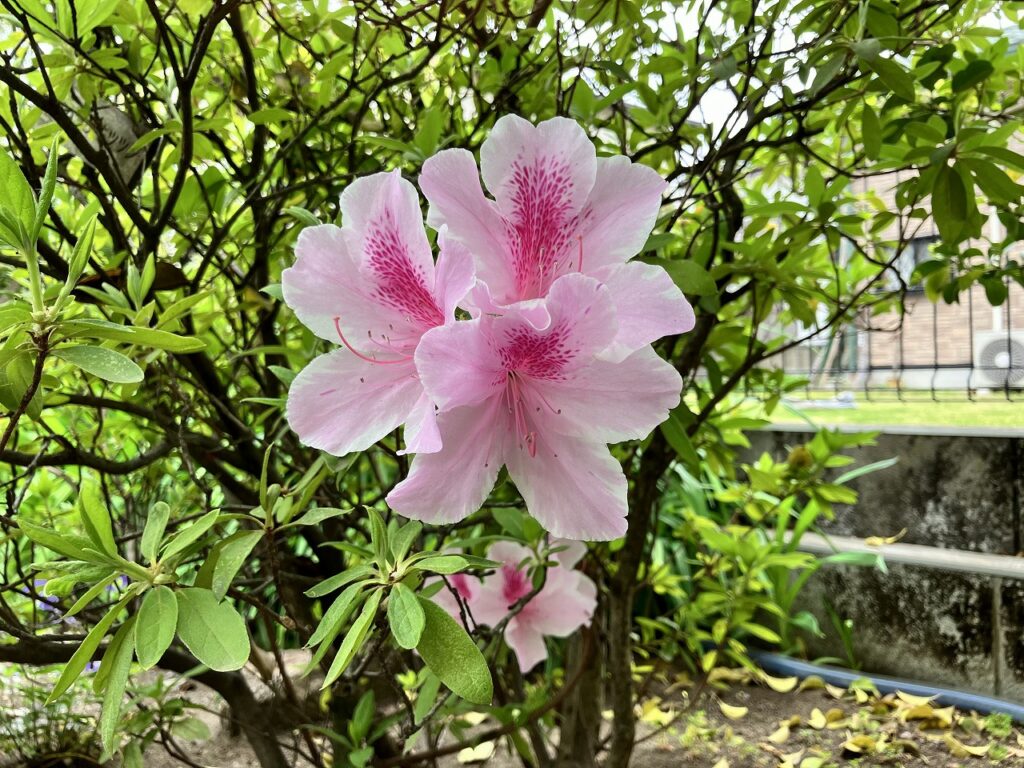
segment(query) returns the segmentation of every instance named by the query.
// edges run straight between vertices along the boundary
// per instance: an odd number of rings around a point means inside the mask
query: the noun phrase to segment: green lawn
[[[930,400],[930,393],[904,393],[905,401],[895,400],[895,393],[874,393],[871,400],[867,400],[863,392],[854,394],[855,408],[837,410],[804,407],[805,396],[796,397],[778,407],[772,416],[773,422],[798,424],[810,421],[819,426],[850,424],[858,424],[875,426],[910,425],[974,427],[1024,428],[1024,395],[1017,395],[1018,401],[1008,401],[1001,395],[978,395],[973,402],[967,400],[964,393],[936,393],[938,401]],[[834,393],[826,392],[811,392],[811,399],[831,399]]]

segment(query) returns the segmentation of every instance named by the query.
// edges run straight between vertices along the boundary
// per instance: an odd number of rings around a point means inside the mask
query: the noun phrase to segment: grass
[[[831,400],[835,395],[831,392],[799,393],[786,403],[779,406],[772,415],[772,422],[780,424],[806,424],[810,422],[818,426],[857,424],[873,426],[892,426],[897,425],[1013,428],[1024,429],[1024,395],[1017,393],[1018,400],[1008,402],[1003,395],[977,395],[974,401],[967,400],[965,393],[961,392],[937,392],[935,401],[928,392],[904,392],[904,401],[897,400],[895,392],[871,393],[870,401],[862,391],[854,393],[855,408],[839,409],[825,409],[806,407],[807,400]]]

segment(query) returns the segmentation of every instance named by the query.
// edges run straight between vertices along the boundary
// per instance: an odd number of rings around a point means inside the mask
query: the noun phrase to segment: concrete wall
[[[810,581],[801,606],[816,614],[827,637],[810,642],[812,655],[844,657],[842,648],[823,607],[826,597],[840,615],[854,620],[854,651],[864,670],[912,678],[1002,696],[1024,702],[1024,582],[949,573],[903,565],[891,566],[888,574],[861,568],[835,567],[824,569]],[[1024,485],[1024,431],[887,429],[875,445],[855,452],[858,465],[896,456],[901,460],[894,467],[862,477],[854,484],[861,496],[856,506],[837,509],[836,520],[823,526],[824,532],[857,537],[894,535],[906,527],[905,543],[1006,555],[1021,554],[1023,533],[1021,508]],[[752,454],[766,451],[783,458],[791,447],[810,439],[812,434],[802,429],[778,428],[752,435]]]

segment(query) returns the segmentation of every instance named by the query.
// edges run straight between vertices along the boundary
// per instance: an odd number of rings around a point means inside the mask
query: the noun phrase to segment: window
[[[894,264],[894,268],[907,286],[909,290],[916,291],[924,290],[922,284],[912,278],[917,265],[931,258],[931,247],[941,239],[936,235],[930,235],[913,238],[909,242]],[[890,275],[890,288],[895,289],[899,288],[900,282],[895,275]]]

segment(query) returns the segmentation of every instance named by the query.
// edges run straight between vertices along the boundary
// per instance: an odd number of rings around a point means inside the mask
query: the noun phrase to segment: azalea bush
[[[953,301],[977,282],[997,304],[1022,270],[1004,251],[1017,239],[1024,159],[1014,148],[1020,65],[1015,10],[992,3],[664,3],[639,0],[420,4],[2,0],[0,260],[5,276],[0,314],[0,477],[4,490],[0,660],[43,670],[50,708],[77,697],[96,701],[102,757],[141,766],[148,748],[188,756],[178,739],[199,729],[169,681],[178,675],[219,694],[261,765],[414,765],[498,742],[529,764],[627,765],[635,743],[637,697],[683,668],[702,686],[719,665],[749,665],[752,645],[795,650],[819,627],[798,601],[801,586],[824,561],[799,552],[799,538],[837,505],[855,503],[844,452],[867,439],[823,432],[783,460],[745,455],[747,436],[799,381],[772,364],[785,349],[901,306],[900,256],[935,211],[941,242],[917,271],[932,299]],[[863,183],[875,177],[893,193],[884,200]]]

